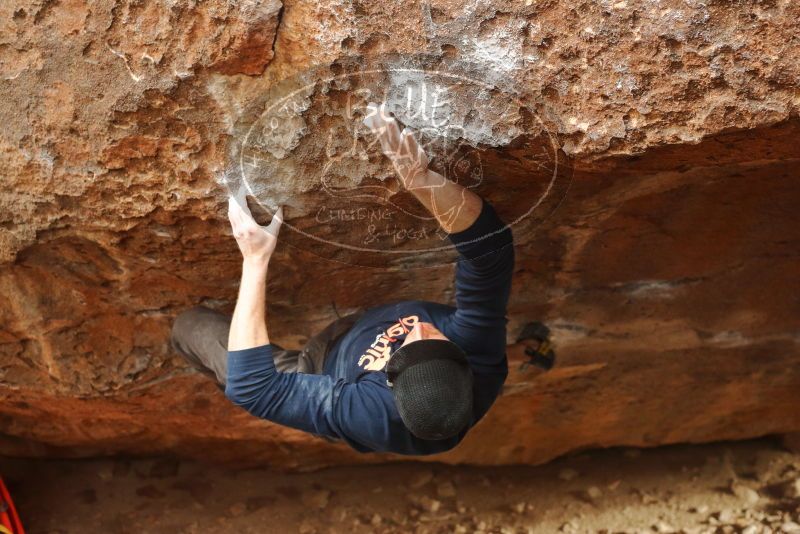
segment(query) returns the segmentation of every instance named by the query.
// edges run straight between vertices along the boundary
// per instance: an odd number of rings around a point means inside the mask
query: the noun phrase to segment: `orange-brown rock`
[[[453,111],[470,117],[463,134],[481,153],[483,178],[478,188],[508,220],[541,194],[541,174],[534,152],[551,133],[566,172],[546,213],[517,233],[517,268],[509,314],[509,343],[528,320],[544,320],[554,331],[559,361],[551,372],[520,371],[521,348],[510,348],[511,372],[504,395],[462,445],[437,460],[489,464],[539,462],[586,447],[709,441],[800,431],[800,303],[797,289],[800,272],[799,79],[798,5],[790,0],[723,2],[433,2],[425,3],[225,0],[173,4],[151,1],[13,0],[0,5],[0,175],[0,454],[68,456],[161,453],[304,469],[337,463],[388,460],[388,456],[364,455],[248,416],[168,349],[169,322],[180,310],[199,303],[230,310],[234,300],[240,259],[225,219],[221,174],[229,164],[243,116],[282,80],[302,78],[303,73],[341,72],[352,58],[367,64],[424,53],[429,66],[463,64],[483,69],[482,80],[523,114],[510,126],[477,100],[455,99]],[[401,297],[452,300],[452,264],[417,270],[390,262],[366,267],[346,248],[324,258],[293,232],[285,232],[270,278],[270,333],[277,342],[294,347],[341,311]],[[349,232],[346,222],[317,226],[320,160],[341,117],[311,101],[293,117],[296,136],[270,152],[283,174],[268,186],[289,197],[288,223],[321,233]],[[353,160],[335,168],[339,182],[351,187],[378,184],[382,166]],[[324,96],[334,101],[353,87],[327,85]],[[416,128],[414,117],[398,116]]]

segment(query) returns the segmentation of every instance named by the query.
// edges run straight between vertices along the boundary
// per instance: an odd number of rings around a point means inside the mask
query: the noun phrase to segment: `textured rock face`
[[[796,2],[601,2],[576,5],[562,2],[433,2],[428,4],[228,1],[181,3],[10,1],[0,5],[0,172],[0,453],[31,455],[168,452],[205,458],[303,468],[342,462],[381,461],[247,416],[168,349],[169,322],[181,309],[199,303],[229,310],[235,297],[239,259],[224,216],[221,179],[255,107],[281,80],[350,72],[352,59],[385,67],[397,58],[424,53],[426,68],[472,65],[469,75],[499,89],[491,97],[513,103],[512,119],[496,117],[495,106],[456,89],[453,113],[468,118],[462,135],[481,152],[482,181],[476,186],[508,221],[541,195],[546,173],[559,161],[559,186],[534,224],[516,229],[518,260],[509,315],[509,342],[527,320],[542,319],[554,328],[560,365],[549,373],[519,372],[520,347],[510,347],[512,369],[504,396],[462,445],[439,460],[478,463],[540,462],[581,447],[715,440],[800,430],[800,306],[796,296],[800,242],[798,162],[800,48]],[[295,232],[285,232],[270,280],[270,333],[276,341],[291,348],[344,310],[399,298],[452,299],[452,266],[441,260],[431,269],[404,269],[392,262],[365,268],[360,253],[340,249],[322,256]],[[290,120],[297,122],[282,153],[269,155],[283,174],[264,187],[290,204],[289,223],[320,235],[346,235],[354,228],[343,219],[316,225],[329,132],[345,121],[312,97]],[[385,181],[386,168],[371,154],[364,164],[347,160],[335,169],[343,190]],[[359,87],[326,84],[323,92],[329,103]],[[535,155],[554,138],[558,149],[543,169]],[[399,118],[416,129],[423,126],[397,108]]]

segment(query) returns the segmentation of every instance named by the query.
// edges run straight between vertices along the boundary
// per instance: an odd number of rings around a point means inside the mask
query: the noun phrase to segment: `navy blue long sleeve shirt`
[[[425,301],[401,301],[368,309],[345,335],[339,338],[326,356],[323,374],[282,373],[275,370],[271,345],[229,352],[226,396],[234,403],[258,417],[317,435],[341,439],[360,452],[378,451],[414,455],[439,453],[455,447],[488,410],[500,392],[508,373],[506,354],[506,312],[513,270],[514,254],[511,230],[504,225],[490,204],[484,200],[481,213],[473,224],[465,230],[448,236],[460,254],[455,277],[456,307]],[[393,351],[401,346],[406,335],[416,322],[429,322],[465,351],[473,373],[473,420],[459,435],[443,440],[425,440],[415,437],[405,426],[396,407],[392,391],[386,383],[385,366]]]

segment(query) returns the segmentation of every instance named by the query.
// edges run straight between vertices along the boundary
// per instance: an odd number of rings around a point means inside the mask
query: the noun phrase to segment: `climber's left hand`
[[[229,197],[228,214],[234,236],[246,263],[266,266],[277,244],[277,239],[283,220],[283,206],[279,207],[268,226],[261,226],[254,219],[248,207],[244,193]]]

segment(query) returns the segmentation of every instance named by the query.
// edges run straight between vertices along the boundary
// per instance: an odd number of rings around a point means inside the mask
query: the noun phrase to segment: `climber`
[[[510,291],[514,256],[511,230],[501,222],[491,205],[474,193],[428,169],[428,159],[409,129],[400,130],[396,121],[382,107],[370,103],[364,122],[377,137],[383,153],[389,157],[403,185],[433,214],[460,255],[455,274],[455,307],[427,301],[403,301],[384,304],[341,318],[310,339],[302,350],[285,350],[269,340],[266,322],[266,281],[268,268],[284,215],[280,207],[267,227],[257,225],[243,195],[229,200],[229,221],[244,260],[238,298],[232,319],[206,308],[196,308],[179,315],[173,327],[172,346],[200,371],[215,379],[228,398],[255,416],[332,440],[343,441],[359,452],[379,451],[415,455],[439,453],[454,448],[486,413],[498,395],[508,373],[506,353],[506,309]]]

